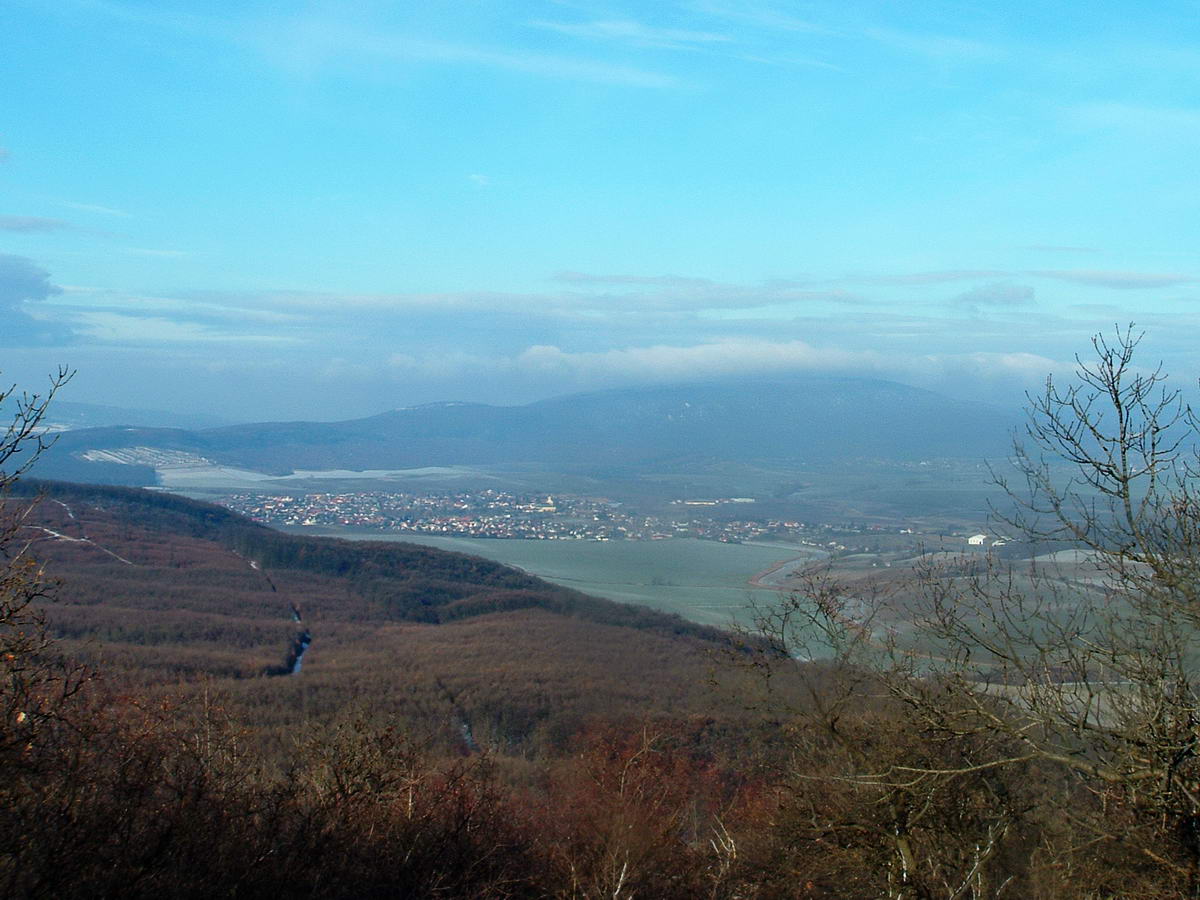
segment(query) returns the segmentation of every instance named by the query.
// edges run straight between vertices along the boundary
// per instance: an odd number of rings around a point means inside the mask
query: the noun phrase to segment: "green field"
[[[812,557],[816,551],[779,545],[730,544],[692,539],[596,542],[584,541],[512,540],[398,535],[348,529],[302,529],[304,533],[322,534],[350,539],[406,541],[479,556],[514,566],[550,581],[594,595],[673,612],[700,623],[721,626],[747,621],[746,609],[752,600],[769,604],[777,594],[772,591],[751,588],[749,581],[754,575],[784,561]]]

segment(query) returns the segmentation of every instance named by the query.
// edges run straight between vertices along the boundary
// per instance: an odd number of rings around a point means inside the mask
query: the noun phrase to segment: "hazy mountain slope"
[[[56,398],[45,423],[61,429],[74,429],[126,425],[180,428],[208,428],[228,424],[229,420],[183,410],[175,411],[133,409],[105,405],[76,402]]]
[[[811,378],[625,389],[561,397],[513,408],[451,402],[400,409],[364,419],[327,423],[260,423],[194,431],[141,428],[91,429],[64,434],[38,471],[49,478],[65,471],[79,479],[88,453],[94,462],[107,462],[97,451],[148,448],[198,456],[216,463],[281,474],[298,469],[389,469],[428,466],[539,463],[565,471],[686,463],[690,461],[783,459],[809,461],[864,457],[901,460],[934,457],[976,457],[1004,453],[1010,423],[1004,414],[987,405],[953,400],[938,394],[885,381],[845,378]]]

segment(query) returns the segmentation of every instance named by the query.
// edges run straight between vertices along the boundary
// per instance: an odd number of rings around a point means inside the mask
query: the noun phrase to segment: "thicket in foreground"
[[[833,675],[797,718],[806,737],[801,758],[828,747],[841,762],[815,773],[832,801],[829,815],[815,811],[797,825],[797,840],[817,841],[840,830],[863,843],[864,866],[877,890],[889,897],[1069,896],[1074,897],[1200,897],[1200,521],[1198,421],[1158,370],[1146,372],[1133,365],[1140,337],[1127,329],[1094,340],[1095,359],[1079,362],[1076,382],[1065,387],[1048,380],[1044,394],[1031,400],[1026,431],[1013,450],[1019,481],[1003,484],[1018,504],[1000,525],[1032,545],[1073,546],[1071,551],[1031,556],[1026,562],[931,559],[924,572],[919,597],[867,596],[825,572],[813,576],[804,595],[763,616],[762,624],[781,648],[800,654],[814,640],[834,648]],[[867,726],[873,707],[886,742]],[[900,603],[909,609],[904,622],[894,615]],[[804,679],[810,670],[797,667],[788,673]]]

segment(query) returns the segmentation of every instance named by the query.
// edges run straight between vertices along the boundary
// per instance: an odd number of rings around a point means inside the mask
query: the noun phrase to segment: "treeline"
[[[800,664],[765,647],[674,632],[659,618],[646,628],[601,623],[572,604],[573,591],[540,592],[536,579],[467,557],[452,562],[425,548],[361,547],[274,534],[219,508],[152,494],[146,520],[141,492],[49,487],[37,511],[15,526],[25,548],[28,529],[46,528],[71,538],[35,541],[62,582],[52,591],[33,563],[0,567],[0,895],[17,897],[251,897],[697,898],[1100,898],[1190,896],[1197,886],[1195,813],[1183,792],[1167,794],[1151,782],[1120,785],[1088,774],[1097,756],[1083,741],[1064,744],[1073,766],[1027,751],[1037,732],[961,729],[962,714],[1000,715],[1002,696],[972,691],[954,704],[955,683],[908,672],[896,681],[840,662]],[[388,608],[384,597],[407,583],[403,564],[428,553],[445,575],[460,566],[478,579],[462,594],[447,574],[430,623]],[[281,663],[297,631],[293,603],[314,637],[300,677],[264,677]],[[53,629],[13,599],[44,602]],[[854,638],[830,606],[832,631]],[[389,586],[371,594],[372,575]]]
[[[657,629],[634,629],[528,607],[431,624],[379,616],[340,620],[335,612],[354,607],[346,578],[293,568],[263,572],[211,539],[171,536],[134,552],[141,537],[108,493],[88,512],[78,497],[59,493],[51,528],[86,540],[48,541],[67,573],[55,599],[33,565],[0,569],[0,895],[16,897],[228,897],[714,898],[1058,898],[1177,897],[1191,892],[1190,835],[1146,800],[1154,786],[1135,797],[1023,753],[1018,740],[953,732],[887,692],[870,673],[831,664],[799,664],[753,647],[733,648]],[[305,584],[315,640],[302,677],[258,678],[240,669],[268,645],[270,616],[289,637],[288,602]],[[120,602],[72,603],[75,572],[121,588]],[[67,637],[54,643],[31,604],[45,599]],[[141,596],[158,569],[173,576],[172,594]],[[262,622],[247,648],[227,642],[240,623]],[[109,643],[89,644],[88,615],[109,623]],[[239,584],[218,612],[178,606],[209,603]],[[937,682],[912,681],[912,691],[941,693]],[[87,540],[119,550],[127,563],[99,550]]]
[[[599,736],[586,742],[579,755],[539,772],[537,788],[513,786],[489,757],[442,758],[390,726],[351,716],[296,743],[284,773],[265,772],[221,707],[209,700],[149,705],[136,698],[88,692],[32,724],[11,728],[0,751],[6,777],[0,787],[0,893],[7,897],[315,897],[734,897],[751,869],[737,859],[731,831],[719,824],[726,815],[735,823],[745,787],[676,740],[660,736]]]
[[[591,597],[479,557],[407,543],[356,542],[286,534],[264,527],[224,508],[165,493],[126,488],[70,484],[26,479],[14,485],[14,498],[39,496],[80,507],[75,514],[85,514],[93,531],[107,518],[110,524],[105,536],[118,554],[126,546],[131,559],[166,539],[190,538],[223,547],[264,568],[342,580],[353,595],[373,608],[369,617],[429,623],[448,621],[499,611],[539,608],[600,623],[691,637],[722,644],[730,640],[726,632],[648,608]]]
[[[470,750],[462,731],[469,728],[474,745],[496,753],[545,757],[560,754],[585,724],[605,717],[704,715],[728,724],[742,719],[742,702],[734,697],[715,699],[708,688],[716,653],[742,646],[729,635],[646,609],[591,598],[484,560],[419,546],[345,542],[278,534],[218,507],[144,491],[23,482],[15,507],[41,496],[21,530],[60,583],[48,605],[50,627],[65,652],[104,671],[107,683],[149,698],[217,683],[252,727],[249,739],[271,760],[285,756],[291,733],[332,719],[348,701],[362,702],[406,728],[423,728],[442,753]],[[298,633],[311,634],[301,678],[277,677],[291,668]],[[43,527],[70,539],[64,540],[38,531]]]
[[[724,734],[710,719],[674,717],[598,722],[577,731],[564,753],[536,759],[490,751],[447,753],[416,729],[397,727],[387,714],[352,702],[330,722],[298,729],[273,761],[261,754],[233,695],[211,690],[164,698],[98,681],[41,646],[33,657],[13,652],[12,631],[3,630],[0,751],[0,895],[17,898],[180,897],[412,898],[712,898],[1053,898],[1179,897],[1188,881],[1170,868],[1187,836],[1160,830],[1155,860],[1122,843],[1121,829],[1150,827],[1138,810],[1044,766],[971,767],[999,751],[970,738],[937,740],[902,710],[873,698],[868,686],[831,732],[814,726],[819,717],[799,715]],[[937,784],[845,778],[869,764],[889,773],[959,767],[963,775]],[[1079,830],[1078,817],[1106,806],[1106,835]]]

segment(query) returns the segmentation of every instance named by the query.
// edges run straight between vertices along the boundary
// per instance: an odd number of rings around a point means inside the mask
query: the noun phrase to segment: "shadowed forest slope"
[[[729,635],[660,612],[586,596],[483,559],[409,544],[346,541],[281,534],[218,507],[166,494],[130,489],[25,481],[13,502],[41,496],[22,531],[37,556],[60,583],[48,610],[51,627],[69,653],[101,666],[108,677],[145,687],[216,682],[232,694],[263,735],[279,740],[300,721],[330,716],[349,703],[362,702],[437,733],[444,743],[512,749],[559,747],[590,718],[710,711],[708,688],[711,652],[731,645]]]

